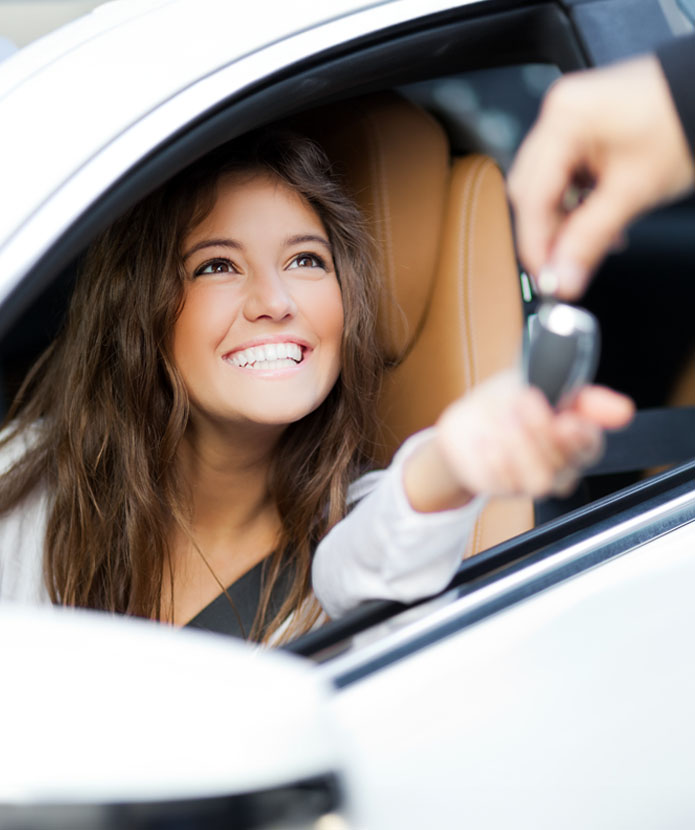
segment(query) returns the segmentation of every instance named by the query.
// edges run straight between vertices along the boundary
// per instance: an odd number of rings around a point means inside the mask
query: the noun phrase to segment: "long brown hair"
[[[287,428],[272,465],[269,490],[277,506],[283,528],[276,550],[265,562],[261,600],[251,636],[267,639],[296,611],[285,636],[294,636],[313,624],[321,612],[311,592],[310,570],[313,548],[330,527],[344,516],[347,486],[368,458],[382,361],[374,330],[378,289],[372,247],[358,210],[333,176],[323,150],[307,139],[276,130],[246,137],[222,147],[185,170],[127,212],[96,239],[86,253],[63,330],[29,373],[10,411],[4,445],[26,431],[32,434],[28,449],[0,481],[0,513],[15,507],[40,484],[51,496],[44,554],[44,577],[52,602],[162,619],[162,585],[173,527],[187,528],[186,496],[174,464],[189,418],[188,395],[171,356],[171,333],[183,301],[185,276],[180,249],[181,239],[213,209],[219,177],[237,169],[270,173],[299,193],[315,209],[329,235],[341,288],[345,316],[340,377],[322,406]],[[280,608],[271,612],[272,589],[287,567],[291,569],[290,588]]]

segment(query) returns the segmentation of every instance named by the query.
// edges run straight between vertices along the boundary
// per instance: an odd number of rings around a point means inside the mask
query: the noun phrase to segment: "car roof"
[[[260,0],[239,16],[235,4],[213,0],[120,0],[96,8],[93,12],[32,43],[0,64],[0,110],[4,127],[0,160],[0,175],[5,193],[12,193],[12,204],[0,213],[0,240],[6,231],[30,211],[43,190],[48,192],[89,156],[132,123],[197,80],[268,45],[374,3],[357,0],[333,0],[329,5],[297,0],[291,4],[276,4]]]
[[[81,46],[98,38],[122,43],[141,27],[157,27],[166,38],[176,42],[181,37],[197,37],[199,33],[207,33],[214,42],[216,36],[226,37],[225,57],[231,50],[239,56],[267,44],[280,32],[284,37],[337,17],[342,17],[367,7],[387,4],[393,0],[331,0],[330,4],[320,5],[302,0],[293,0],[292,4],[277,4],[270,0],[258,0],[240,16],[234,5],[223,0],[110,0],[30,43],[13,56],[13,60],[0,68],[0,99],[12,88]],[[131,59],[138,57],[131,53],[127,56]]]
[[[154,112],[171,126],[158,125],[162,140],[205,111],[207,94],[210,109],[223,99],[308,57],[396,24],[481,0],[332,0],[327,5],[305,0],[280,5],[273,0],[257,0],[239,15],[237,5],[224,0],[119,0],[106,4],[25,47],[0,64],[0,120],[4,126],[0,148],[0,174],[4,198],[0,202],[0,249],[4,285],[19,280],[20,255],[4,259],[8,241],[26,251],[32,239],[44,239],[43,232],[33,231],[29,239],[20,239],[46,205],[56,203],[51,216],[46,216],[45,225],[58,235],[60,215],[70,215],[74,202],[57,204],[67,181],[73,191],[79,189],[75,181],[82,174],[81,188],[91,193],[81,201],[87,206],[99,187],[106,188],[119,165],[124,172],[137,162],[147,142],[129,135],[134,125],[141,130]],[[106,148],[111,157],[100,182],[93,163]],[[187,112],[181,112],[185,95]],[[122,160],[112,161],[121,152]]]

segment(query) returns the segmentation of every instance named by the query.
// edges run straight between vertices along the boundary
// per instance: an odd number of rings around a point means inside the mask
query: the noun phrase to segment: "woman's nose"
[[[247,283],[247,292],[244,305],[245,316],[251,321],[265,318],[276,321],[296,316],[297,309],[294,299],[283,279],[281,274],[274,270],[269,269],[252,274]]]

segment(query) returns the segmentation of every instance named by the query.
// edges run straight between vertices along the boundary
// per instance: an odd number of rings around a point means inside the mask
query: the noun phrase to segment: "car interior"
[[[380,406],[383,434],[375,466],[384,466],[405,437],[433,422],[445,405],[487,377],[519,360],[527,319],[535,311],[535,299],[518,266],[503,174],[536,114],[544,90],[562,72],[582,66],[587,60],[567,20],[556,6],[542,5],[477,17],[467,8],[374,36],[339,53],[315,56],[201,116],[119,181],[34,270],[6,308],[5,320],[15,317],[0,339],[0,405],[5,412],[28,368],[59,328],[82,252],[95,232],[129,205],[185,165],[226,140],[265,123],[288,121],[320,141],[361,207],[377,240],[384,280],[384,299],[380,312],[380,337],[390,366]],[[684,408],[691,424],[695,405],[695,337],[688,319],[695,291],[691,273],[695,242],[691,231],[695,202],[690,200],[646,218],[631,230],[626,248],[608,259],[583,302],[602,323],[603,347],[597,380],[633,395],[640,408]],[[652,473],[651,460],[634,469],[587,477],[573,498],[533,505],[528,498],[491,502],[480,518],[467,556],[479,553]],[[667,465],[684,459],[680,456],[661,459]]]
[[[377,466],[385,466],[405,438],[435,422],[444,407],[487,377],[518,361],[523,328],[522,304],[502,172],[491,157],[483,154],[453,155],[443,126],[422,108],[396,93],[379,93],[302,114],[301,127],[320,142],[344,178],[367,218],[380,255],[385,289],[380,318],[380,337],[389,368],[380,404],[381,438]],[[490,503],[479,520],[469,553],[476,553],[533,527],[532,503],[528,498]]]

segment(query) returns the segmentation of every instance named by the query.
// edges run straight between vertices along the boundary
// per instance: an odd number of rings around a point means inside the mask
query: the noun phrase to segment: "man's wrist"
[[[656,51],[656,57],[660,64],[668,85],[674,105],[684,132],[693,163],[695,166],[695,97],[692,93],[692,79],[695,74],[695,34],[674,38],[660,45]]]

